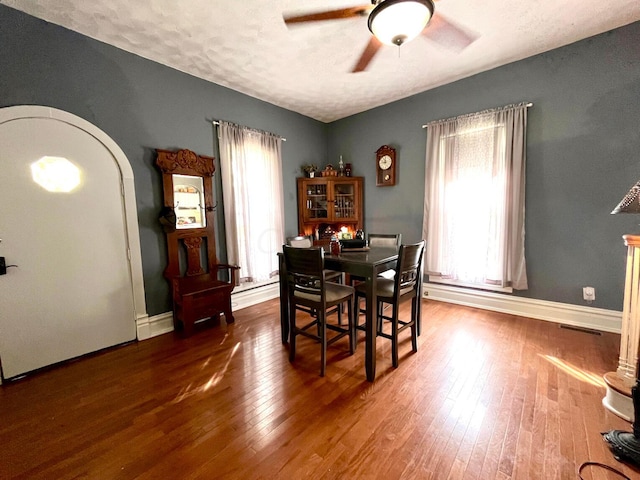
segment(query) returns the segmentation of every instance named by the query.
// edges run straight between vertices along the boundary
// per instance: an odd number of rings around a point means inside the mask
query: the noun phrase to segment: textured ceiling
[[[461,52],[451,50],[429,39],[429,31],[401,47],[385,46],[377,54],[365,72],[350,73],[370,37],[366,17],[306,24],[288,28],[283,21],[283,14],[294,15],[368,4],[362,0],[108,0],[0,0],[3,4],[160,63],[324,122],[328,122],[370,109],[447,83],[555,48],[640,20],[640,0],[439,0],[435,13],[477,35],[477,40]]]

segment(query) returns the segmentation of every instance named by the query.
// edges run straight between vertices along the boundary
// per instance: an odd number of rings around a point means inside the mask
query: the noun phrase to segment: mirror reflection
[[[175,226],[179,229],[194,228],[201,228],[206,226],[206,218],[204,212],[205,208],[203,178],[198,176],[193,176],[173,174],[174,196],[174,207],[177,221]]]

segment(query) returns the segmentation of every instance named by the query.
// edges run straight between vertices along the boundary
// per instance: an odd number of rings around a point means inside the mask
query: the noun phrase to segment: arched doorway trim
[[[36,106],[23,105],[0,108],[0,124],[20,119],[37,118],[50,118],[66,123],[83,131],[95,138],[112,154],[119,168],[122,177],[124,209],[123,213],[130,258],[130,269],[131,285],[133,293],[137,332],[137,339],[142,340],[150,337],[149,322],[146,306],[141,255],[140,240],[133,171],[130,162],[120,147],[107,134],[91,123],[71,113],[45,106]]]

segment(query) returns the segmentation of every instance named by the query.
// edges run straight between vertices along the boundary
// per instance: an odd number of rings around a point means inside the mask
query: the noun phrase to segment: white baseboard
[[[275,298],[279,298],[279,285],[276,281],[276,283],[232,293],[232,310],[235,311]],[[150,317],[138,318],[137,327],[137,336],[138,340],[144,340],[174,331],[172,312],[166,312]]]
[[[232,310],[234,311],[258,304],[271,299],[279,297],[279,282],[273,283],[254,288],[232,293]]]
[[[589,329],[615,333],[621,333],[622,312],[596,308],[527,298],[486,291],[429,283],[424,283],[423,288],[423,297],[435,300],[489,310]]]
[[[173,312],[166,312],[161,314],[149,317],[148,315],[145,322],[139,319],[137,327],[138,341],[149,339],[170,332],[174,330],[173,323]]]
[[[486,291],[428,283],[423,284],[423,296],[430,299],[542,320],[583,328],[620,334],[621,326],[622,312],[526,298]],[[232,294],[232,307],[235,311],[279,297],[279,283],[274,283],[252,289],[244,290]],[[138,319],[138,340],[144,340],[173,331],[173,320],[172,311],[157,315]]]

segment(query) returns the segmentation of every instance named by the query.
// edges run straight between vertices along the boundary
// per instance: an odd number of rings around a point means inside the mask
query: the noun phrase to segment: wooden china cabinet
[[[323,240],[322,235],[324,228],[329,227],[331,231],[338,232],[342,227],[346,227],[350,233],[355,234],[356,230],[363,229],[363,177],[322,177],[318,178],[297,178],[299,234],[314,235],[319,231],[320,240]]]

